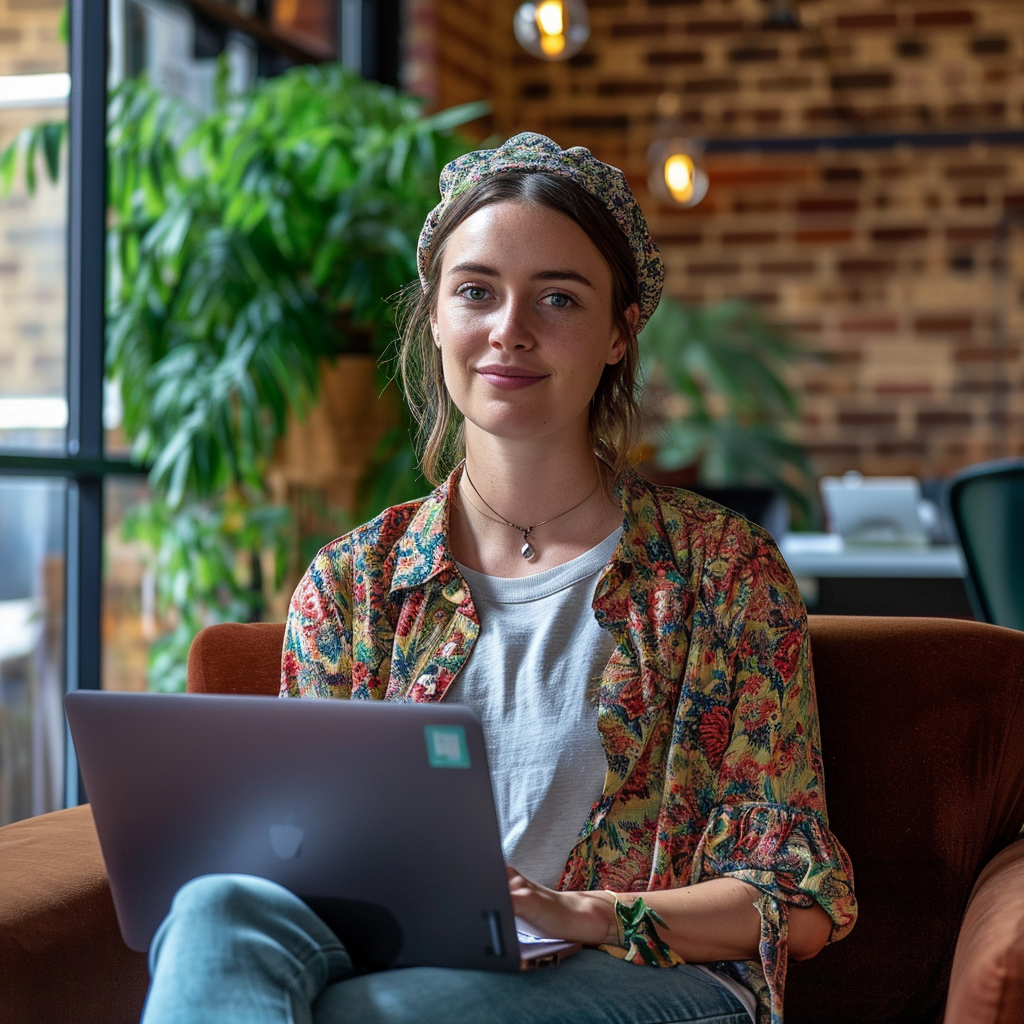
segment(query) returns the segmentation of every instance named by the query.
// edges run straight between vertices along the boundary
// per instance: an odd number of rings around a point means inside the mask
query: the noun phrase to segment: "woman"
[[[422,430],[424,471],[433,480],[455,465],[431,496],[387,511],[319,553],[294,594],[284,643],[283,695],[465,702],[484,720],[515,914],[540,930],[591,947],[554,969],[514,976],[423,968],[356,976],[341,944],[301,902],[271,883],[212,877],[185,886],[154,944],[147,1021],[199,1020],[197,1006],[218,1020],[445,1021],[780,1021],[787,957],[808,957],[852,928],[856,912],[849,861],[827,826],[804,608],[771,538],[754,525],[691,493],[648,485],[627,466],[637,421],[637,336],[658,303],[663,275],[661,259],[622,174],[580,148],[564,151],[543,136],[528,133],[452,162],[441,175],[441,201],[424,226],[419,245],[420,287],[402,322],[402,380]]]

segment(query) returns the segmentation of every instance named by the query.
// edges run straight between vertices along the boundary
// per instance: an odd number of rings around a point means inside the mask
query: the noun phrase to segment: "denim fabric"
[[[555,967],[514,974],[421,967],[354,975],[350,957],[335,935],[302,901],[275,883],[246,875],[209,875],[182,886],[150,949],[151,985],[141,1024],[404,1024],[719,1024],[749,1024],[749,1017],[732,994],[695,968],[659,969],[634,965],[588,949]]]

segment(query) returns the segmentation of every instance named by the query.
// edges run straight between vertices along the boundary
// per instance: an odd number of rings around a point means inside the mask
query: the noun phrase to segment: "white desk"
[[[972,614],[964,583],[966,572],[960,548],[954,544],[920,547],[889,545],[847,545],[835,534],[790,534],[783,537],[780,548],[797,582],[809,610],[825,614],[896,615],[913,615],[969,618]]]
[[[925,547],[890,545],[848,545],[835,534],[789,534],[783,537],[780,548],[794,575],[807,577],[964,578],[967,572],[958,545],[940,545]]]

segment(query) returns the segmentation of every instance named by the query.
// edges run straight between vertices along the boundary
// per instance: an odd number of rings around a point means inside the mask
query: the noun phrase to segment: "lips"
[[[529,387],[545,379],[549,375],[539,373],[519,367],[499,364],[488,364],[476,368],[476,372],[490,385],[503,390],[513,390]]]

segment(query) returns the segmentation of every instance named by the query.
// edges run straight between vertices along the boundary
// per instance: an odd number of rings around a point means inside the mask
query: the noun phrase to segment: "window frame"
[[[101,645],[103,486],[107,477],[144,474],[146,468],[105,457],[103,419],[106,211],[107,0],[69,0],[69,67],[71,87],[68,105],[69,143],[67,229],[67,377],[68,424],[64,452],[22,452],[12,449],[0,450],[0,477],[42,477],[67,482],[65,529],[65,611],[64,654],[66,690],[101,688]],[[64,806],[85,802],[85,794],[70,736],[66,732]]]
[[[31,477],[64,480],[67,485],[65,528],[65,619],[64,640],[65,690],[102,688],[102,572],[105,481],[109,478],[146,475],[148,468],[124,459],[108,459],[104,447],[103,404],[105,349],[107,163],[106,150],[110,0],[69,0],[68,67],[71,85],[68,103],[67,307],[66,388],[68,423],[63,451],[0,449],[0,477]],[[396,55],[381,46],[381,28],[399,22],[399,0],[386,0],[382,15],[369,0],[342,0],[349,11],[348,30],[355,29],[359,43],[351,52],[351,62],[365,77],[390,79],[397,77]],[[87,801],[71,737],[65,725],[65,807]],[[318,58],[257,33],[257,41],[275,48],[300,63]],[[355,41],[343,41],[339,15],[339,50]],[[184,1],[192,11],[205,5]]]

